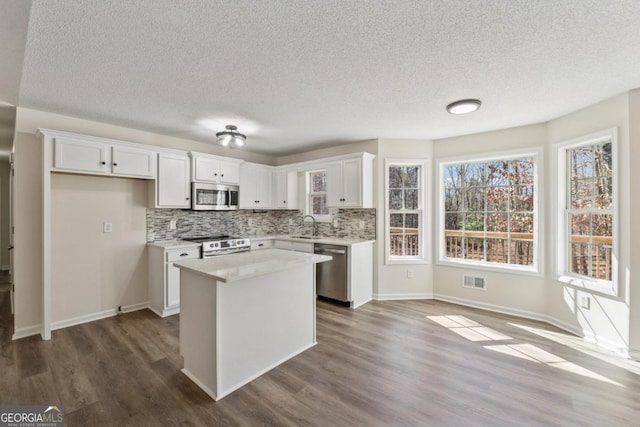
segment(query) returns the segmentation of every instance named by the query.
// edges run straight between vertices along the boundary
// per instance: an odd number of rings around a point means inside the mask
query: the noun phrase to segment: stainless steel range
[[[184,237],[181,239],[202,244],[202,258],[207,258],[215,256],[233,253],[248,251],[250,250],[250,239],[234,237],[227,235],[212,235],[214,236],[194,237]]]

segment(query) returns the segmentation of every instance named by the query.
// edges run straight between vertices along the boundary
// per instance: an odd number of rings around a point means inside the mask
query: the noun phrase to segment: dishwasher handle
[[[319,251],[314,252],[317,254],[328,254],[326,255],[335,254],[345,254],[346,252],[346,250],[328,249],[323,249]]]

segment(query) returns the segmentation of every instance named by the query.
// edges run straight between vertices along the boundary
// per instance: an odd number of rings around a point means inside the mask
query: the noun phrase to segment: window
[[[307,213],[314,216],[317,219],[329,219],[329,210],[327,206],[327,194],[326,175],[325,170],[317,170],[307,172],[308,193]]]
[[[424,262],[426,258],[426,252],[424,230],[425,173],[426,163],[422,162],[395,160],[386,160],[386,240],[386,258],[388,263]]]
[[[441,189],[443,196],[440,210],[442,214],[441,227],[441,261],[447,261],[530,271],[538,271],[537,241],[536,237],[537,225],[537,206],[536,199],[537,183],[536,162],[537,154],[529,154],[475,161],[441,163]]]
[[[582,141],[560,144],[558,155],[561,191],[558,220],[562,238],[559,275],[570,281],[603,290],[613,290],[615,250],[615,177],[616,171],[614,159],[615,149],[615,131],[609,131],[599,135],[585,137]]]

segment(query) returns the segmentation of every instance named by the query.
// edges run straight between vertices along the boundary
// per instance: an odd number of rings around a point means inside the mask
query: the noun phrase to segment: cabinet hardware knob
[[[214,173],[214,176],[217,176],[217,173]]]
[[[262,243],[258,244],[258,247],[263,247],[264,245],[265,244]]]
[[[113,163],[113,166],[117,166],[118,164],[117,163]]]
[[[102,165],[106,165],[106,162],[104,161],[101,162]]]
[[[188,198],[187,196],[185,200],[190,200],[189,196]]]
[[[180,255],[181,257],[186,256],[188,256],[188,253],[181,253]]]
[[[221,177],[224,177],[224,174],[221,174]]]

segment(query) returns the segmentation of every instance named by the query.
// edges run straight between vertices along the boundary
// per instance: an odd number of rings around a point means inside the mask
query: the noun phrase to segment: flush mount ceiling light
[[[461,114],[465,114],[473,112],[479,109],[481,105],[481,101],[477,99],[464,99],[466,100],[461,100],[450,103],[446,108],[449,113],[458,115]]]
[[[242,134],[237,131],[237,127],[233,125],[226,125],[224,131],[218,132],[216,134],[218,144],[222,145],[224,147],[238,148],[244,146],[246,138],[246,135]]]

